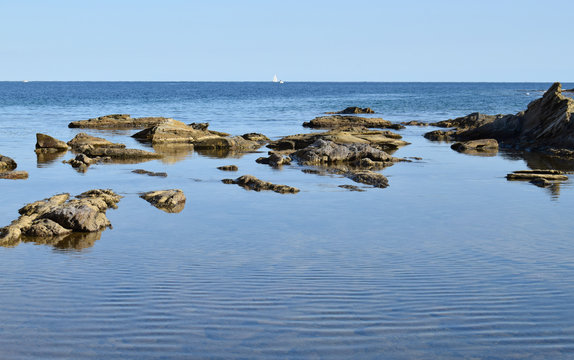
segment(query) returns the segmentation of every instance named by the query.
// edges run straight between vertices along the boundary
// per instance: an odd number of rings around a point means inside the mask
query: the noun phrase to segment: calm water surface
[[[179,148],[164,159],[138,164],[94,165],[83,175],[61,162],[74,156],[70,153],[51,161],[37,158],[34,149],[36,131],[67,141],[81,131],[67,128],[68,122],[113,113],[128,113],[134,116],[165,116],[188,122],[210,122],[210,128],[236,134],[257,131],[274,138],[307,131],[300,124],[322,113],[354,105],[372,107],[388,120],[441,120],[478,111],[486,113],[515,113],[539,96],[551,84],[373,83],[42,83],[0,83],[0,154],[14,158],[31,177],[24,181],[1,180],[0,226],[10,224],[24,204],[66,191],[74,195],[92,188],[110,188],[124,196],[117,210],[107,211],[114,228],[61,244],[22,243],[14,247],[0,247],[0,359],[307,358],[333,359],[338,358],[544,359],[574,358],[574,230],[570,218],[574,208],[574,188],[571,180],[547,190],[525,183],[507,182],[504,176],[514,170],[533,168],[574,169],[574,163],[527,154],[502,152],[492,157],[468,156],[451,151],[448,144],[430,142],[420,136],[430,128],[410,127],[399,132],[412,144],[397,151],[395,157],[419,156],[424,160],[397,164],[382,171],[389,179],[390,188],[377,189],[364,186],[365,192],[348,192],[337,185],[354,183],[344,177],[305,174],[297,164],[278,170],[254,162],[261,152],[223,159]],[[182,213],[170,214],[157,210],[138,197],[141,191],[182,188],[188,200]],[[251,192],[219,181],[245,174],[302,189],[297,195]],[[85,131],[135,148],[147,148],[128,136],[136,131]],[[137,168],[168,172],[168,178],[153,178],[130,173]],[[216,166],[237,164],[239,173],[220,172]]]

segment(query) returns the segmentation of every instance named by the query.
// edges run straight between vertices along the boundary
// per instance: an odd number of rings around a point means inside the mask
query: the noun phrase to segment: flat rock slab
[[[28,179],[29,175],[26,171],[9,171],[7,172],[0,172],[0,179],[19,180]]]
[[[84,146],[90,145],[94,147],[121,148],[126,148],[125,144],[113,143],[103,138],[92,136],[85,133],[78,133],[73,139],[67,142],[67,146],[68,145],[74,149],[78,149]]]
[[[0,171],[9,171],[13,170],[17,168],[17,163],[11,158],[6,156],[0,155]]]
[[[132,171],[132,173],[133,173],[145,175],[157,177],[167,177],[167,173],[163,172],[153,172],[142,169],[137,169]]]
[[[159,117],[151,117],[133,118],[127,114],[112,114],[86,120],[76,121],[69,123],[68,128],[85,128],[106,130],[117,129],[139,129],[154,126],[169,120],[169,118]]]
[[[371,118],[343,115],[333,115],[329,116],[323,116],[315,118],[308,122],[304,122],[302,126],[306,127],[320,129],[332,129],[344,126],[360,126],[368,128],[388,128],[397,129],[404,128],[404,126],[390,122],[381,118]]]
[[[292,193],[290,194],[298,193],[300,190],[294,187],[289,186],[285,185],[275,184],[261,180],[251,175],[244,175],[234,180],[232,179],[223,179],[222,182],[228,184],[236,184],[242,187],[247,190],[261,191],[268,190],[283,194]]]
[[[163,190],[147,192],[140,195],[140,197],[147,201],[154,206],[159,209],[169,213],[178,213],[182,211],[185,206],[186,198],[182,190],[176,189],[171,189],[169,190]]]
[[[351,185],[338,185],[338,187],[349,190],[349,191],[360,192],[364,192],[365,190],[358,187],[359,186]]]
[[[162,155],[156,153],[138,149],[120,148],[112,147],[114,148],[88,146],[82,149],[83,153],[90,157],[109,157],[112,159],[158,159],[162,157]]]
[[[460,152],[474,151],[485,152],[497,152],[499,147],[497,140],[493,139],[481,139],[479,140],[473,140],[461,142],[457,142],[451,145],[451,149]]]
[[[556,170],[522,170],[520,171],[516,171],[507,175],[506,178],[511,181],[515,180],[522,181],[529,181],[539,179],[544,179],[550,181],[563,181],[568,180],[568,176],[566,176],[563,172]]]

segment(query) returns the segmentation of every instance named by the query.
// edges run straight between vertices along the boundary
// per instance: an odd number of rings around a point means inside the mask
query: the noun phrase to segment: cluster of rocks
[[[388,128],[397,130],[405,127],[400,124],[393,123],[390,121],[379,118],[370,118],[354,116],[336,115],[332,115],[330,116],[325,116],[317,117],[308,122],[304,122],[302,126],[317,129],[332,129],[344,126],[360,126],[368,128]]]
[[[67,126],[70,128],[83,128],[104,130],[117,129],[132,129],[145,128],[157,125],[163,122],[170,120],[170,118],[158,117],[151,117],[133,118],[128,114],[112,114],[90,119],[72,122]]]
[[[17,163],[11,158],[7,156],[0,155],[0,179],[11,179],[9,180],[28,179],[28,173],[25,171],[14,171],[17,167]]]
[[[559,170],[554,170],[536,169],[534,170],[522,170],[514,171],[513,173],[507,174],[506,178],[510,181],[528,181],[531,183],[540,187],[547,187],[552,185],[558,181],[564,181],[568,180],[568,176],[564,172]]]
[[[0,229],[0,244],[13,244],[18,242],[22,236],[48,238],[66,236],[74,232],[96,232],[112,226],[106,215],[106,209],[115,208],[122,197],[110,190],[97,189],[85,192],[71,199],[69,194],[59,194],[46,199],[30,203],[18,210],[20,217],[7,226]]]

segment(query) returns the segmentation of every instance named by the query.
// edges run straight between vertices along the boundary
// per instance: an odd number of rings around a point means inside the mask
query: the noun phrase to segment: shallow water
[[[110,188],[124,196],[117,210],[107,210],[114,229],[54,245],[29,242],[0,249],[0,359],[295,358],[485,358],[566,358],[574,355],[574,230],[568,218],[574,209],[572,179],[550,189],[504,179],[507,172],[534,167],[556,167],[572,171],[574,164],[529,154],[502,152],[492,157],[469,156],[452,151],[448,144],[430,142],[420,136],[430,128],[409,127],[399,131],[410,144],[393,154],[400,157],[419,156],[424,160],[397,164],[383,170],[391,185],[384,190],[361,185],[365,192],[348,192],[337,185],[355,183],[343,177],[305,174],[297,164],[277,170],[254,162],[262,153],[250,153],[237,158],[216,158],[181,149],[166,159],[137,164],[95,164],[83,175],[60,161],[73,156],[69,153],[51,162],[39,163],[34,150],[35,132],[43,132],[67,141],[81,131],[140,148],[146,148],[129,137],[134,131],[117,132],[67,129],[68,122],[113,113],[129,113],[133,116],[168,116],[187,122],[210,122],[210,128],[236,134],[257,131],[274,138],[308,131],[300,126],[315,116],[352,105],[372,107],[388,120],[441,120],[478,111],[486,113],[515,113],[539,96],[550,84],[308,83],[265,84],[260,83],[29,83],[0,83],[0,153],[14,158],[31,177],[24,181],[1,180],[0,226],[10,223],[24,204],[66,191],[74,195],[92,188]],[[185,209],[176,215],[158,211],[137,196],[139,192],[180,187],[188,197]],[[219,181],[245,174],[302,189],[294,195],[247,191]],[[169,173],[167,178],[148,177],[131,173],[136,168]],[[236,173],[222,172],[215,167],[234,163],[241,169]]]

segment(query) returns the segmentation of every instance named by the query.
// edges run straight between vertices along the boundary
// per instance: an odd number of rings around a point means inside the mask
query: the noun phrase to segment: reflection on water
[[[475,149],[459,150],[453,150],[455,151],[462,154],[474,156],[487,157],[493,157],[497,155],[498,153],[498,149],[492,149],[488,148],[490,149],[480,150]]]
[[[254,153],[267,153],[267,151],[254,151],[240,152],[228,149],[195,149],[198,155],[204,156],[210,158],[230,158],[239,159],[247,154]]]
[[[37,167],[40,168],[53,163],[60,158],[64,156],[67,152],[67,150],[62,150],[64,151],[57,151],[53,152],[47,151],[39,151],[41,152],[36,151],[37,161]]]
[[[184,160],[193,154],[194,148],[192,144],[187,144],[154,144],[152,148],[157,153],[162,155],[161,162],[168,164],[173,164],[178,162]]]
[[[47,245],[59,250],[80,250],[93,247],[95,242],[100,239],[102,231],[97,232],[83,233],[76,232],[60,236],[48,237],[30,237],[24,236],[10,244],[5,244],[5,246],[12,247],[17,245],[21,242],[26,243],[33,243],[37,245]]]

